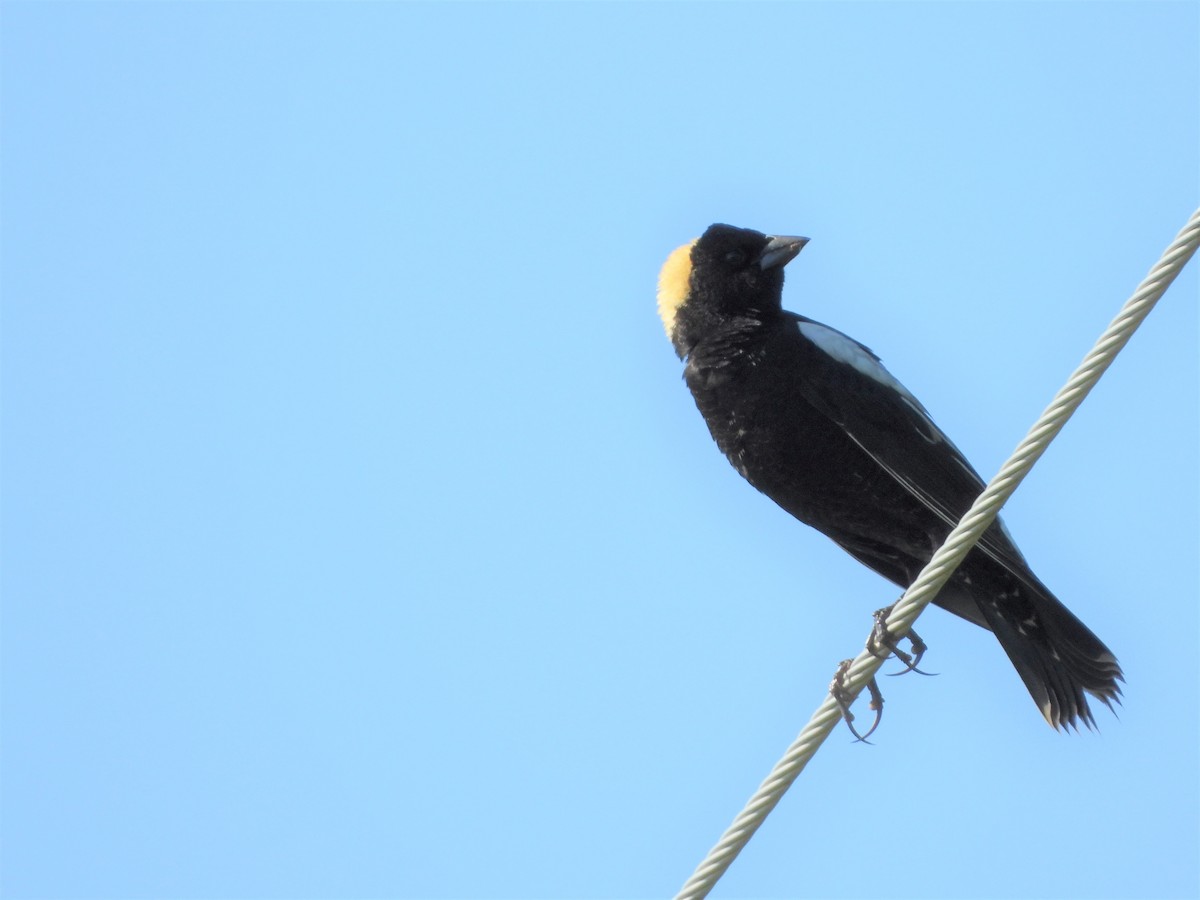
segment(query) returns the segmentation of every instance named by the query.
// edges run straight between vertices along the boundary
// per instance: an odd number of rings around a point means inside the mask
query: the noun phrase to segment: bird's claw
[[[936,674],[923,671],[919,667],[920,662],[928,648],[926,644],[914,630],[910,629],[906,635],[898,637],[887,628],[886,620],[893,607],[889,606],[874,612],[874,626],[871,636],[867,641],[866,648],[873,656],[884,659],[893,654],[905,667],[902,671],[886,674],[893,676],[914,672],[918,674],[931,676]],[[899,640],[907,639],[911,645],[911,654],[899,648]]]
[[[870,700],[868,708],[875,713],[874,721],[865,734],[860,734],[853,724],[855,718],[850,709],[851,700],[844,686],[844,680],[854,660],[847,659],[840,663],[829,688],[831,694],[838,706],[845,723],[858,742],[871,743],[868,739],[881,723],[884,699],[875,679],[871,679],[867,685]]]

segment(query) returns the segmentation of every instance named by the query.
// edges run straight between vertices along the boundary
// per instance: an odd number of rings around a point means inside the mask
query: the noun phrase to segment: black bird
[[[901,587],[908,587],[985,485],[963,455],[936,425],[920,402],[885,369],[873,351],[835,329],[782,309],[783,268],[806,245],[808,238],[771,236],[752,230],[715,223],[698,239],[672,252],[659,279],[658,308],[667,334],[685,365],[684,378],[716,443],[739,473],[791,515],[822,532],[862,563]],[[1113,653],[1041,583],[1032,571],[998,518],[933,603],[994,633],[1051,727],[1095,726],[1086,696],[1089,692],[1111,709],[1120,696],[1121,669]]]

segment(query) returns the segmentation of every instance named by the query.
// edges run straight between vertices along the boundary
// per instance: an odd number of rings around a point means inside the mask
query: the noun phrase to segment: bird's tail
[[[980,610],[1050,725],[1056,729],[1067,728],[1077,729],[1080,722],[1090,729],[1096,726],[1087,698],[1088,693],[1112,710],[1114,702],[1119,704],[1123,674],[1117,659],[1099,638],[1033,577],[1019,578],[1005,570],[996,580],[1002,584],[988,586],[987,592],[972,590]]]

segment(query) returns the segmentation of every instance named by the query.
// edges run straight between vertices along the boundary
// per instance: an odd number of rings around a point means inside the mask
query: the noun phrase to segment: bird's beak
[[[806,237],[792,236],[772,236],[763,251],[759,259],[760,268],[764,270],[784,266],[794,258],[810,240]]]

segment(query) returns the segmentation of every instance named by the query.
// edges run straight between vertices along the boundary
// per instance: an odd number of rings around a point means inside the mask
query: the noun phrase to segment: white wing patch
[[[872,354],[855,341],[833,329],[815,322],[805,321],[797,323],[802,334],[833,358],[852,367],[861,373],[884,385],[891,387],[917,408],[921,409],[919,402],[898,380],[894,378]]]
[[[984,483],[957,449],[934,423],[918,400],[890,373],[869,350],[836,330],[812,321],[796,321],[797,326],[802,334],[830,357],[879,383],[897,391],[903,401],[917,414],[929,430],[919,432],[923,438],[931,443],[945,442],[951,451],[953,460],[981,489]],[[922,489],[904,474],[888,464],[885,457],[865,445],[853,434],[848,435],[894,479],[925,504],[927,508],[952,528],[958,521],[927,491]],[[1032,584],[1022,572],[1024,559],[1003,521],[997,516],[995,524],[1007,540],[1010,550],[996,547],[986,534],[978,546],[987,555],[1025,583]],[[971,582],[969,576],[963,575],[961,580],[969,586]],[[1028,627],[1039,627],[1037,622],[1025,622]],[[997,600],[991,599],[991,605],[998,609]]]
[[[921,435],[932,444],[945,439],[916,397],[893,376],[875,356],[854,340],[833,329],[815,322],[802,321],[797,323],[802,334],[832,358],[851,367],[875,381],[896,391],[904,401],[928,427],[928,431]]]

